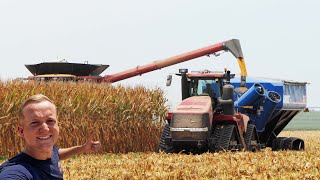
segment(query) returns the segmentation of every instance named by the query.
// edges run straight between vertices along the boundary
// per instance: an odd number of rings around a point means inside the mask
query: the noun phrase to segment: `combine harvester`
[[[177,153],[182,151],[194,153],[199,153],[209,151],[214,152],[224,150],[241,150],[256,151],[266,147],[272,147],[273,150],[304,150],[304,140],[292,137],[277,137],[278,135],[297,113],[305,109],[306,105],[306,83],[297,82],[281,81],[276,82],[251,79],[247,80],[247,72],[239,40],[233,39],[227,41],[189,52],[128,70],[103,77],[99,75],[109,66],[105,65],[79,64],[63,62],[51,63],[44,63],[26,66],[34,75],[27,78],[29,80],[51,80],[56,79],[80,81],[107,82],[113,83],[125,79],[204,56],[214,54],[220,51],[229,51],[237,58],[241,72],[241,78],[235,79],[235,75],[226,70],[220,73],[208,71],[201,71],[188,73],[188,69],[180,69],[177,75],[181,77],[181,83],[182,101],[173,111],[168,113],[167,123],[164,128],[160,139],[159,150],[169,153]],[[170,85],[172,76],[168,76],[166,85]]]

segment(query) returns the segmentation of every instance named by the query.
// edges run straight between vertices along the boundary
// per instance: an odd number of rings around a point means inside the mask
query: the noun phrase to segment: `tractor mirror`
[[[172,75],[168,75],[167,78],[166,86],[170,86],[172,81]]]

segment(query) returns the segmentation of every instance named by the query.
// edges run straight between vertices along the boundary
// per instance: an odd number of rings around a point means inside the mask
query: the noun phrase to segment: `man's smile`
[[[37,139],[44,140],[48,139],[52,137],[52,135],[47,135],[49,136],[41,136],[37,137]]]

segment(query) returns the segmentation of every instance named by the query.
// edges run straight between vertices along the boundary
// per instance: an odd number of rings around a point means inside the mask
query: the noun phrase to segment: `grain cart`
[[[248,115],[250,119],[256,126],[257,131],[259,135],[260,142],[264,143],[267,147],[272,147],[273,150],[292,149],[297,150],[304,149],[304,143],[301,139],[291,138],[277,137],[279,134],[285,127],[298,113],[306,108],[306,82],[299,82],[275,79],[253,78],[247,78],[246,85],[247,87],[251,87],[253,97],[249,98],[245,98],[241,92],[235,93],[234,99],[236,99],[235,105],[237,111]],[[230,83],[236,87],[241,86],[240,79],[235,79]],[[262,86],[265,93],[262,95],[258,95],[257,90],[258,86]],[[252,108],[246,108],[236,107],[244,105],[248,106],[252,106]]]
[[[247,83],[247,74],[244,60],[239,40],[233,39],[228,41],[209,46],[145,65],[128,70],[103,77],[99,75],[109,65],[99,65],[92,69],[87,64],[87,70],[82,70],[82,64],[72,67],[73,71],[61,71],[61,67],[54,70],[53,65],[43,64],[42,69],[39,65],[29,65],[29,70],[34,66],[34,75],[28,79],[39,77],[46,80],[50,79],[49,75],[58,78],[62,75],[67,75],[73,80],[88,80],[96,82],[115,82],[152,71],[207,55],[215,54],[221,51],[229,51],[237,58],[241,71],[241,75],[238,80],[228,71],[221,72],[201,71],[188,73],[188,69],[181,69],[178,74],[181,78],[182,101],[177,108],[168,114],[168,124],[166,124],[162,133],[159,145],[159,150],[166,152],[176,152],[185,151],[195,153],[207,151],[234,150],[239,150],[244,149],[252,151],[258,150],[267,146],[271,147],[275,150],[285,149],[300,150],[304,149],[304,141],[298,138],[277,138],[277,136],[296,114],[306,107],[305,94],[306,83],[292,83],[288,82],[283,82],[279,85],[270,83],[267,81],[259,83],[258,81]],[[299,90],[298,94],[291,90]],[[298,101],[290,101],[291,98]],[[39,68],[43,70],[40,74]],[[69,64],[62,64],[65,67]],[[80,74],[85,71],[88,73]],[[48,73],[49,69],[53,70]]]

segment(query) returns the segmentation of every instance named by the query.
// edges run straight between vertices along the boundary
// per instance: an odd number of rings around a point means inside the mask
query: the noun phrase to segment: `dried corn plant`
[[[84,143],[87,134],[94,131],[94,136],[102,142],[103,146],[103,152],[111,152],[120,153],[134,151],[152,151],[156,148],[160,134],[159,125],[159,121],[165,117],[167,110],[165,105],[166,101],[163,95],[163,91],[159,88],[151,89],[147,89],[141,86],[132,87],[114,86],[105,83],[99,84],[92,83],[60,82],[33,82],[9,81],[0,83],[0,142],[1,140],[0,154],[10,157],[19,152],[23,146],[23,141],[15,134],[15,125],[18,121],[18,110],[23,101],[28,97],[35,94],[41,93],[53,100],[57,107],[60,130],[60,138],[58,144],[59,147],[66,147]]]

